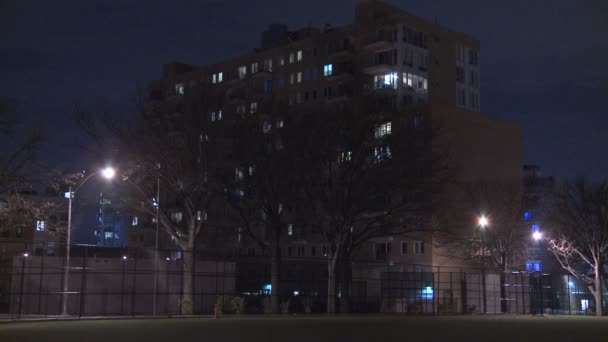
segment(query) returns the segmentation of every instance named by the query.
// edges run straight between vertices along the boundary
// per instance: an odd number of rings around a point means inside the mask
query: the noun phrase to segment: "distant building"
[[[128,243],[128,229],[131,222],[127,205],[124,200],[115,196],[109,196],[103,192],[99,194],[99,200],[97,210],[97,216],[98,224],[95,230],[96,243],[98,246],[111,247],[126,247]]]
[[[529,272],[535,272],[548,271],[547,266],[554,264],[554,257],[551,255],[547,255],[548,252],[541,239],[534,240],[535,233],[540,238],[545,230],[545,216],[553,194],[560,181],[555,177],[542,175],[540,167],[535,165],[523,165],[524,181],[523,206],[523,218],[528,228],[531,239],[529,240],[528,259],[526,262],[526,270]]]

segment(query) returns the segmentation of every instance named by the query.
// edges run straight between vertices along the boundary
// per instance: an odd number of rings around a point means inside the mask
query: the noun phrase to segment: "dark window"
[[[288,256],[292,256],[292,248],[290,245],[287,250],[287,254]]]
[[[278,83],[279,88],[283,88],[285,86],[285,82],[284,78],[280,77],[282,78],[279,78]]]
[[[408,252],[408,245],[406,241],[403,241],[401,244],[401,253],[402,255],[406,255]]]
[[[265,80],[264,85],[264,92],[266,93],[270,93],[272,90],[272,80]]]
[[[311,248],[311,256],[316,256],[316,248],[317,247],[313,246]]]
[[[313,56],[317,56],[317,48],[313,48]]]
[[[304,72],[304,80],[310,80],[310,69],[306,69]]]
[[[317,67],[314,67],[313,70],[313,78],[314,80],[318,79],[319,75],[319,71]]]
[[[313,100],[317,98],[317,91],[315,90],[313,90],[312,94],[312,98]]]

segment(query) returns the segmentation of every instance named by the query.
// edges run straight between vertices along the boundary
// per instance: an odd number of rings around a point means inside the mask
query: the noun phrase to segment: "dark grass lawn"
[[[0,323],[0,342],[17,341],[21,342],[30,341],[42,342],[51,341],[117,342],[156,341],[216,341],[355,341],[379,342],[386,341],[483,341],[495,342],[508,341],[608,341],[608,318],[576,317],[484,316],[430,317],[378,316],[346,316],[334,317],[312,316],[289,316],[285,317],[226,317],[219,320],[206,318],[100,320]]]

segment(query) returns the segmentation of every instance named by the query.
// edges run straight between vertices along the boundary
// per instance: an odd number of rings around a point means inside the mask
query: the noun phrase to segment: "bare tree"
[[[233,167],[230,173],[235,177],[228,183],[231,190],[227,201],[236,213],[238,225],[244,227],[249,237],[270,254],[271,286],[271,313],[280,313],[282,245],[289,221],[293,219],[296,198],[294,194],[298,180],[295,160],[298,156],[295,146],[300,143],[301,128],[294,124],[293,119],[297,114],[292,112],[288,118],[281,115],[287,112],[283,104],[273,99],[255,104],[261,108],[249,108],[235,123],[232,134],[237,138],[233,146],[231,157]]]
[[[306,147],[300,152],[303,157],[301,168],[306,185],[302,190],[307,199],[306,206],[311,213],[308,217],[316,231],[320,232],[328,246],[328,292],[327,313],[336,313],[335,298],[337,269],[341,259],[347,268],[357,248],[374,237],[411,233],[430,232],[431,228],[430,211],[431,207],[433,175],[432,171],[433,157],[429,136],[432,128],[429,118],[422,107],[412,108],[407,112],[386,111],[374,116],[369,115],[379,105],[373,101],[360,103],[352,107],[339,107],[314,115],[308,115],[303,130],[308,134]]]
[[[220,129],[211,129],[210,114],[215,115],[220,108],[211,91],[197,90],[185,95],[173,94],[173,102],[179,105],[170,108],[151,97],[142,100],[138,115],[119,115],[106,112],[100,113],[79,109],[75,114],[76,120],[85,130],[93,143],[102,148],[109,145],[115,153],[113,159],[120,164],[119,169],[120,177],[133,186],[129,200],[133,210],[143,216],[158,217],[159,228],[170,236],[182,253],[183,269],[183,288],[181,302],[181,313],[191,315],[193,308],[193,292],[194,253],[200,234],[215,221],[213,215],[220,215],[221,211],[214,209],[223,194],[224,175],[221,168],[223,162],[222,133]]]
[[[554,196],[554,202],[550,210],[550,226],[552,230],[547,237],[549,249],[554,255],[562,268],[585,283],[595,300],[595,311],[597,316],[601,316],[603,312],[602,289],[602,282],[605,271],[605,264],[608,259],[608,183],[604,182],[598,185],[592,184],[587,180],[580,179],[572,183],[564,185]]]
[[[16,110],[16,102],[4,97],[0,98],[0,139],[3,151],[0,155],[0,193],[8,191],[16,184],[24,179],[27,166],[32,164],[40,147],[45,140],[45,134],[43,128],[35,125],[27,124],[22,119],[17,117]]]

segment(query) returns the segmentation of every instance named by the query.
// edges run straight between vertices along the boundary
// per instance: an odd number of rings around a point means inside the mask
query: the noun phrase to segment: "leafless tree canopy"
[[[580,179],[570,184],[567,184],[557,191],[549,216],[551,231],[548,238],[549,248],[561,266],[572,275],[584,281],[595,298],[597,303],[601,303],[602,281],[605,271],[605,264],[608,257],[608,183],[594,184],[584,179]],[[596,315],[602,315],[602,305],[596,305]]]

